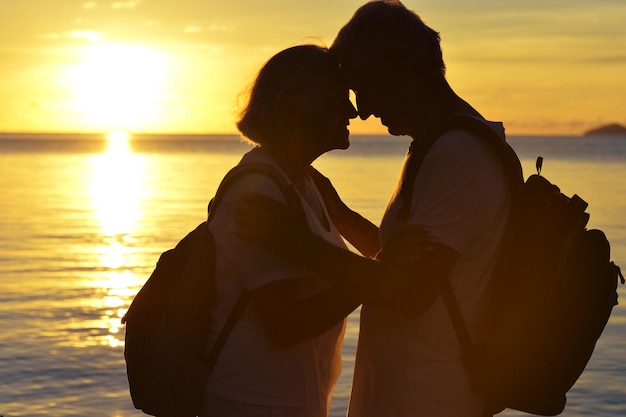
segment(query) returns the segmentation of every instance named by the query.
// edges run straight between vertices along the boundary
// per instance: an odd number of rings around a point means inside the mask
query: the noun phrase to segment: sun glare
[[[110,153],[121,154],[129,152],[129,144],[130,136],[128,133],[121,131],[114,131],[107,134],[108,144],[108,152]]]
[[[74,92],[75,98],[74,104],[78,112],[83,115],[84,123],[93,129],[102,130],[116,129],[131,130],[149,129],[159,117],[161,112],[159,102],[164,94],[163,90],[166,79],[165,61],[162,55],[154,50],[141,46],[122,44],[98,43],[89,45],[84,51],[81,62],[69,70],[68,81]]]

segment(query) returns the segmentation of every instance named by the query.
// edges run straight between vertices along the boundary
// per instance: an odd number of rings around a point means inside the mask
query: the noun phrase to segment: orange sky
[[[331,43],[336,33],[362,2],[341,0],[191,1],[148,0],[112,1],[29,0],[3,2],[0,8],[0,131],[59,132],[95,132],[117,130],[137,132],[234,133],[234,123],[239,107],[238,99],[265,60],[281,49],[303,42]],[[441,32],[448,77],[454,89],[489,119],[504,121],[509,134],[577,134],[604,123],[626,123],[626,3],[622,0],[537,0],[517,1],[477,0],[425,0],[404,2],[408,7],[418,12],[432,27]],[[352,133],[385,133],[385,129],[374,119],[365,122],[353,121]]]

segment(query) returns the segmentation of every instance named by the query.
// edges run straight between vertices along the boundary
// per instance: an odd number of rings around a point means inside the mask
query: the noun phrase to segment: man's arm
[[[413,261],[400,264],[388,261],[384,262],[365,258],[329,244],[322,239],[306,233],[294,247],[294,256],[305,265],[316,272],[344,294],[355,296],[366,304],[393,311],[399,312],[408,317],[417,317],[431,305],[440,293],[443,284],[447,279],[459,253],[446,246],[435,243],[432,248]]]

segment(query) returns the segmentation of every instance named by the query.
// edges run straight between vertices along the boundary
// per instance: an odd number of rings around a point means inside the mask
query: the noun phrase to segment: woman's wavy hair
[[[280,146],[305,124],[299,118],[303,117],[304,109],[311,106],[316,94],[331,77],[339,73],[339,66],[326,47],[310,44],[291,47],[280,52],[271,58],[260,70],[251,88],[248,101],[236,125],[244,138],[256,145],[269,147]]]

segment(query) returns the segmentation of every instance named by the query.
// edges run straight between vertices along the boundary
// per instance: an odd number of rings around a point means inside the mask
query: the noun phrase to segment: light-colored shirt
[[[462,362],[462,352],[445,304],[440,295],[431,306],[417,318],[409,319],[399,314],[367,306],[362,307],[361,323],[349,417],[379,417],[383,416],[404,417],[482,417],[482,402],[472,387]],[[434,236],[441,243],[457,251],[460,255],[452,270],[449,278],[473,341],[479,341],[484,331],[485,318],[483,314],[485,290],[495,263],[497,252],[508,214],[509,194],[501,163],[495,154],[483,140],[462,130],[450,130],[438,139],[426,156],[415,180],[410,215],[408,223],[420,225]],[[381,225],[381,240],[383,244],[395,230],[404,224],[397,219],[403,200],[397,188],[390,202]],[[492,126],[503,135],[503,129],[499,123]],[[416,275],[415,279],[428,279]]]
[[[326,417],[335,384],[341,370],[341,347],[345,326],[343,321],[324,333],[310,340],[285,348],[278,347],[269,337],[252,307],[249,304],[239,319],[221,352],[207,388],[212,395],[249,404],[283,407],[297,407],[305,409],[304,415],[308,417]],[[279,258],[257,245],[241,241],[235,234],[234,218],[236,209],[243,194],[253,192],[269,196],[281,202],[287,202],[279,186],[267,175],[254,173],[243,176],[233,183],[218,206],[210,227],[215,237],[216,253],[216,285],[218,297],[212,311],[212,318],[215,322],[209,341],[214,340],[243,289],[250,291],[279,280],[297,280],[299,297],[304,298],[326,289],[328,285],[320,278],[300,265]],[[298,192],[309,226],[314,233],[342,248],[346,247],[333,223],[320,221],[320,214],[329,218],[322,198],[313,181],[308,177]],[[290,182],[268,152],[256,147],[243,157],[240,164],[259,162],[272,165]]]

